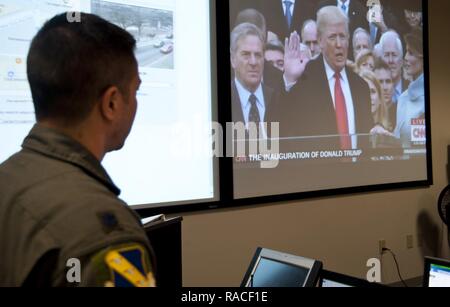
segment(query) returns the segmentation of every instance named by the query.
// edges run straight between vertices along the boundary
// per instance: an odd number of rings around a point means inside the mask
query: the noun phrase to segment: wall
[[[189,214],[185,216],[183,228],[183,269],[185,286],[239,286],[239,285],[257,245],[322,260],[328,269],[364,278],[367,272],[366,263],[369,258],[378,257],[378,239],[385,239],[388,245],[397,255],[401,270],[405,279],[413,278],[422,275],[424,255],[450,256],[445,247],[442,224],[437,214],[436,205],[439,192],[448,184],[446,171],[447,157],[447,146],[450,142],[450,80],[447,75],[450,70],[450,39],[447,32],[450,27],[450,0],[429,0],[430,44],[431,105],[434,184],[431,188],[380,192],[291,202],[238,209]],[[390,255],[384,255],[383,260],[383,282],[388,283],[398,281],[394,264]],[[407,234],[414,234],[414,248],[409,250],[405,247]]]

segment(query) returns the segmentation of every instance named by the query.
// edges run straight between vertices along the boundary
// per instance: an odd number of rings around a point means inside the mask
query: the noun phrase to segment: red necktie
[[[340,82],[341,77],[340,73],[335,73],[335,107],[337,124],[338,132],[340,136],[341,149],[345,150],[352,148],[351,141],[349,134],[348,117],[345,99],[341,85],[341,80]]]

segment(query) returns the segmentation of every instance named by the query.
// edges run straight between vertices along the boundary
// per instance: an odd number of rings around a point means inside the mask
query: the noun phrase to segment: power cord
[[[398,275],[400,279],[404,286],[404,287],[408,287],[408,286],[402,277],[399,266],[396,256],[391,249],[387,248],[382,248],[382,252],[386,252],[385,251],[389,252],[392,256],[395,262],[397,270]]]

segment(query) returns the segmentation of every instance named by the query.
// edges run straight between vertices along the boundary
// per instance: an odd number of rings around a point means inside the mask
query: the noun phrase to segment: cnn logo
[[[414,142],[425,142],[426,140],[426,127],[423,125],[415,125],[411,126],[411,140]]]

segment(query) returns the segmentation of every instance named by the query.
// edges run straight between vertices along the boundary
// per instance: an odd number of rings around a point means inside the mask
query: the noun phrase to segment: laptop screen
[[[450,260],[429,257],[425,257],[424,275],[423,282],[423,287],[450,287]]]
[[[337,288],[354,287],[352,286],[344,283],[333,281],[334,280],[323,279],[321,285],[321,287],[332,287]]]
[[[429,275],[429,287],[450,287],[450,264],[447,266],[435,264],[431,264],[430,266]]]
[[[341,287],[339,288],[347,287],[355,287],[374,288],[385,287],[378,283],[372,283],[366,280],[347,275],[339,273],[326,270],[321,270],[320,281],[319,287]]]
[[[281,252],[263,248],[258,248],[249,266],[241,285],[243,287],[311,287],[315,286],[318,280],[320,271],[323,264],[319,261],[302,257]]]
[[[304,284],[309,272],[309,269],[287,263],[265,258],[261,258],[250,281],[250,286],[257,287],[302,287]]]

